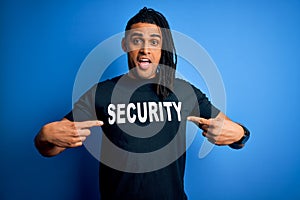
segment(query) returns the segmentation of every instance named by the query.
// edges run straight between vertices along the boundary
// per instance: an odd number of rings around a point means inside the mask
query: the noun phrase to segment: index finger
[[[97,126],[102,126],[104,123],[102,121],[96,120],[89,120],[91,121],[76,122],[74,122],[74,123],[76,127],[77,128],[81,129],[94,127]]]
[[[187,119],[190,121],[201,124],[201,125],[205,125],[210,126],[211,123],[210,120],[203,118],[193,116],[189,116]]]

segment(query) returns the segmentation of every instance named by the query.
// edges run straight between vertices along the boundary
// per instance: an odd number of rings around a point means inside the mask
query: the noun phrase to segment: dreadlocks
[[[157,94],[160,98],[165,99],[169,94],[169,90],[172,90],[175,77],[175,73],[177,62],[177,57],[175,48],[172,36],[169,25],[166,19],[162,14],[158,12],[153,9],[144,7],[134,16],[129,20],[126,26],[126,31],[130,30],[132,25],[140,22],[143,23],[147,23],[154,24],[161,28],[163,40],[160,60],[159,64],[164,65],[159,68],[159,78],[157,88]]]

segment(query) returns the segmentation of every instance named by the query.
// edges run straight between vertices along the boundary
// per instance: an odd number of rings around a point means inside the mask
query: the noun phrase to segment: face
[[[146,23],[137,23],[132,25],[126,36],[122,41],[122,47],[125,52],[128,52],[129,66],[130,70],[129,75],[133,77],[138,76],[141,78],[146,79],[154,78],[156,75],[156,71],[161,57],[162,39],[162,34],[160,29],[157,25]]]

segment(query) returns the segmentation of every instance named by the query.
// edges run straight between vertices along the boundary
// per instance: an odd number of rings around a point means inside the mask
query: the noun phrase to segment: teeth
[[[150,60],[148,59],[140,59],[141,62],[150,62]]]

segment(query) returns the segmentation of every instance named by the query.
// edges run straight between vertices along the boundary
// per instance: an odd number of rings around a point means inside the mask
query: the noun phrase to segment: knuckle
[[[71,135],[76,137],[77,135],[78,137],[78,132],[75,128],[75,130],[71,131]]]
[[[69,125],[72,129],[76,129],[76,126],[74,122],[70,122]]]

